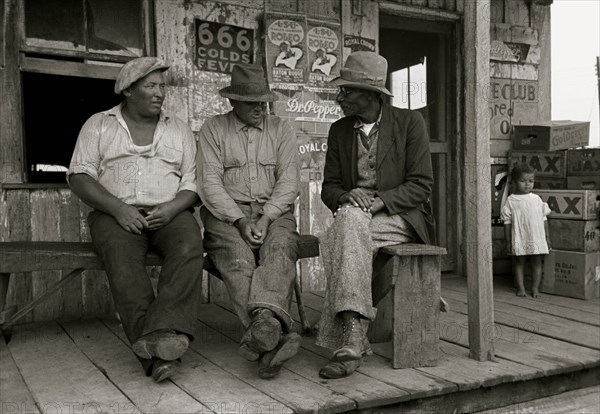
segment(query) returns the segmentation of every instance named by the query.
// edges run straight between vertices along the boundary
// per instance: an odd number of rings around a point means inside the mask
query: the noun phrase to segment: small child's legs
[[[534,298],[538,298],[541,296],[539,290],[541,282],[542,274],[542,255],[532,255],[530,257],[532,268],[532,295]]]
[[[515,276],[517,284],[517,296],[521,297],[525,297],[526,295],[524,284],[524,270],[525,256],[515,256]]]

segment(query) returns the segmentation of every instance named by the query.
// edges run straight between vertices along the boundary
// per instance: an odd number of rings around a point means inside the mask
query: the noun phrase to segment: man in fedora
[[[191,213],[200,200],[196,191],[196,141],[188,125],[179,119],[162,111],[165,89],[164,71],[169,67],[152,56],[130,60],[118,73],[114,91],[125,99],[118,106],[90,117],[80,131],[68,173],[69,184],[73,192],[94,210],[87,216],[94,248],[104,262],[116,308],[122,321],[124,330],[147,375],[159,382],[173,375],[192,338],[197,311],[203,262],[201,230]],[[145,256],[150,247],[164,257],[156,298],[145,267]]]
[[[277,375],[283,363],[297,353],[300,343],[300,336],[290,332],[292,321],[289,311],[294,287],[295,265],[298,255],[298,236],[293,210],[294,201],[298,193],[299,171],[298,153],[296,136],[290,124],[278,117],[267,114],[267,102],[274,102],[278,97],[268,88],[262,68],[257,65],[239,64],[233,67],[231,85],[220,90],[220,95],[229,100],[233,109],[228,113],[208,119],[201,128],[198,149],[198,191],[204,204],[201,215],[204,226],[204,245],[209,256],[225,282],[234,308],[245,330],[240,347],[240,354],[249,361],[259,361],[258,373],[261,378],[271,378]]]
[[[379,248],[394,244],[412,242],[435,243],[435,228],[429,202],[433,180],[433,175],[428,137],[424,120],[418,112],[392,107],[383,98],[392,95],[385,87],[387,75],[387,61],[376,53],[360,51],[350,54],[340,75],[330,82],[340,88],[336,99],[345,116],[330,127],[321,198],[334,215],[334,221],[321,242],[321,251],[327,278],[326,294],[316,344],[335,350],[331,360],[319,373],[323,378],[340,378],[352,374],[370,349],[366,334],[369,322],[375,319],[376,310],[373,306],[371,292],[372,259]]]

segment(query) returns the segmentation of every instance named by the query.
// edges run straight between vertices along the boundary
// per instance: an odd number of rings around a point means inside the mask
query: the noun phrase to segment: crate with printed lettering
[[[552,211],[548,218],[555,218],[581,220],[596,220],[599,218],[600,206],[600,190],[540,190],[533,191],[538,195],[547,203]]]
[[[529,125],[515,125],[513,136],[513,150],[528,150],[551,151],[561,150],[586,146],[589,142],[589,134],[590,122],[566,121],[547,121]]]
[[[567,150],[567,176],[600,177],[600,148],[585,148],[581,149]]]
[[[600,220],[588,220],[586,221],[580,220],[550,219],[548,220],[550,239],[552,248],[562,250],[584,252],[595,252],[600,251]]]
[[[567,189],[575,189],[596,190],[600,190],[600,175],[596,176],[575,176],[567,177]]]
[[[528,165],[535,171],[536,180],[539,178],[562,178],[566,177],[567,167],[566,169],[567,157],[566,151],[510,151],[509,156],[509,165],[513,165],[516,161]]]
[[[568,185],[567,178],[549,177],[542,177],[538,178],[537,175],[534,182],[534,189],[551,189],[555,190],[560,189],[567,189]]]
[[[570,297],[584,299],[588,300],[600,297],[600,253],[596,252],[586,253],[556,250],[552,250],[549,254],[544,256],[543,263],[543,272],[541,286],[541,292]]]

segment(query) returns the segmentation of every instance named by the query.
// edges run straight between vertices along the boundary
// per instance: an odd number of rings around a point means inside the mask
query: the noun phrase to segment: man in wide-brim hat
[[[392,107],[382,98],[392,95],[385,86],[387,75],[387,60],[373,52],[355,52],[350,55],[340,73],[331,83],[341,89],[336,98],[345,116],[330,127],[321,198],[335,216],[334,222],[321,240],[321,251],[327,278],[326,295],[317,337],[317,344],[334,350],[331,361],[318,372],[323,378],[340,378],[352,374],[370,349],[366,334],[369,322],[375,319],[376,310],[373,306],[371,292],[372,258],[379,248],[394,244],[412,242],[435,243],[434,221],[429,204],[433,178],[428,136],[424,120],[418,112]]]
[[[221,97],[228,98],[233,108],[231,112],[208,119],[201,129],[198,147],[198,190],[204,204],[201,215],[204,226],[204,246],[226,285],[234,308],[245,329],[239,352],[244,358],[259,363],[258,373],[261,378],[273,378],[278,374],[283,363],[295,355],[300,345],[300,335],[291,332],[292,318],[289,312],[294,285],[295,263],[298,257],[298,235],[292,209],[298,192],[299,167],[296,135],[290,124],[278,117],[267,114],[267,102],[274,102],[278,97],[268,88],[262,68],[256,65],[238,64],[233,67],[230,85],[220,90]]]

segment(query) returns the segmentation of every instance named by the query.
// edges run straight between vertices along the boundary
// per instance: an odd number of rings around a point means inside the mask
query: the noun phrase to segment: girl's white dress
[[[547,203],[543,202],[539,196],[533,193],[528,194],[512,194],[507,198],[506,202],[501,211],[501,217],[505,224],[512,224],[511,228],[512,248],[513,254],[518,256],[527,255],[549,254],[548,244],[547,246],[544,223],[551,211]]]

